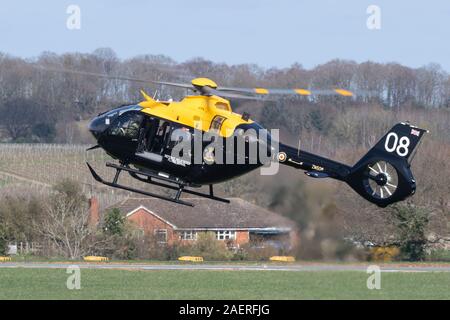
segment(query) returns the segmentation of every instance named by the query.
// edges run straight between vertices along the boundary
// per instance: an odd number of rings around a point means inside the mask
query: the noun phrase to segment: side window
[[[215,116],[212,121],[210,126],[210,130],[213,131],[220,131],[221,128],[223,123],[226,119],[225,117],[219,116]]]
[[[156,126],[156,131],[152,139],[152,141],[150,141],[151,147],[149,151],[152,152],[157,153],[161,153],[163,152],[170,137],[171,126],[169,122],[163,120],[159,120],[159,123],[157,127]]]
[[[182,142],[190,142],[192,139],[192,134],[189,129],[189,128],[184,127],[180,127],[174,126],[170,139],[170,140],[167,146],[168,149],[172,149],[178,144]]]
[[[215,105],[216,108],[218,109],[225,110],[229,111],[230,109],[229,105],[225,103],[221,102],[217,102]]]
[[[160,120],[157,132],[156,133],[156,137],[160,138],[162,140],[160,141],[165,141],[170,131],[170,123],[166,121],[162,120]]]
[[[117,136],[125,137],[131,139],[137,139],[138,137],[140,125],[142,121],[143,117],[140,113],[132,112],[127,112],[118,118],[112,126],[109,131],[110,135]]]

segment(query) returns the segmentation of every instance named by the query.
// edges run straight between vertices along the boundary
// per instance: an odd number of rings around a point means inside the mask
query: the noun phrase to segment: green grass
[[[450,298],[450,273],[382,273],[381,290],[367,290],[366,283],[368,275],[364,272],[294,272],[272,271],[181,271],[177,270],[159,271],[93,270],[81,269],[81,290],[67,290],[66,285],[68,275],[64,269],[1,269],[0,274],[0,300],[7,299],[446,299]]]

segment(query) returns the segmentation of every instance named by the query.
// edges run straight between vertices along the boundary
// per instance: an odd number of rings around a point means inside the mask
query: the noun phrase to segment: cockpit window
[[[226,119],[225,117],[219,116],[215,116],[211,123],[210,128],[211,131],[215,131],[216,132],[220,131],[221,128],[223,123]]]
[[[104,121],[106,125],[109,125],[114,122],[116,118],[126,112],[131,111],[139,111],[143,108],[137,105],[126,105],[128,106],[123,106],[103,113],[98,115],[98,117],[100,117],[105,120]]]
[[[131,139],[137,139],[138,137],[140,125],[143,119],[143,115],[139,113],[131,112],[127,112],[118,118],[116,122],[112,126],[110,129],[110,135],[116,136],[120,136],[125,137]]]
[[[127,111],[139,111],[143,108],[137,105],[126,105],[101,113],[97,115],[100,116],[111,116],[118,115],[122,114]]]

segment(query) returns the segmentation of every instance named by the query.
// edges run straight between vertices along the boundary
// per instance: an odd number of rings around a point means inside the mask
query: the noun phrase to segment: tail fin
[[[152,105],[157,103],[157,101],[155,100],[147,94],[144,90],[140,90],[141,95],[144,97],[145,101],[146,102],[150,103]]]
[[[410,164],[415,154],[417,147],[427,130],[422,129],[412,126],[408,123],[398,123],[359,161],[351,168],[351,172],[346,176],[345,180],[356,192],[369,201],[376,204],[381,207],[385,207],[390,204],[403,200],[414,193],[416,186],[414,177],[410,169]]]

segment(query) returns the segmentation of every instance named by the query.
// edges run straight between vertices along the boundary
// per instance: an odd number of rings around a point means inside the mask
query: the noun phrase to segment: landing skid
[[[86,163],[91,173],[95,180],[105,185],[120,189],[168,201],[193,207],[194,204],[181,200],[180,197],[183,192],[186,193],[213,200],[227,203],[231,202],[227,199],[214,196],[213,185],[209,185],[209,194],[186,189],[188,184],[178,178],[169,176],[162,175],[152,171],[145,172],[131,168],[127,166],[110,163],[106,163],[106,166],[116,169],[116,173],[112,182],[105,181],[100,177],[90,165],[87,161]],[[132,177],[142,182],[177,191],[176,195],[173,197],[157,194],[122,185],[117,182],[122,171],[128,172]],[[147,178],[140,177],[142,176]]]

